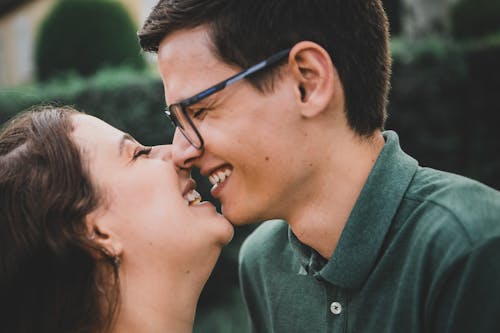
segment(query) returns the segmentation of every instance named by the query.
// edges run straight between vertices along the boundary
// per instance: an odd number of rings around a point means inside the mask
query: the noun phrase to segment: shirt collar
[[[337,286],[347,288],[359,288],[367,278],[375,263],[396,211],[418,167],[417,161],[403,152],[399,145],[399,139],[396,133],[392,131],[385,131],[383,135],[386,142],[358,198],[345,226],[332,257],[318,272],[323,279]],[[300,243],[289,227],[289,237],[290,243],[302,266],[309,272],[309,267],[304,265],[311,263],[311,257],[315,251]]]

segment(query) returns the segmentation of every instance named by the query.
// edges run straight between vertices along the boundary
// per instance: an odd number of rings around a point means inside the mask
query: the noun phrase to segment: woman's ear
[[[327,51],[319,45],[313,42],[307,41],[303,41],[298,43],[291,49],[289,57],[289,64],[296,87],[296,95],[297,101],[301,107],[301,112],[304,117],[312,117],[322,112],[339,93],[340,82],[338,77],[337,72]]]
[[[92,241],[107,255],[111,257],[118,258],[122,256],[123,252],[123,247],[119,239],[118,235],[115,234],[110,226],[111,225],[104,215],[101,215],[97,212],[93,212],[87,216],[86,220],[87,230],[87,235],[88,239]]]

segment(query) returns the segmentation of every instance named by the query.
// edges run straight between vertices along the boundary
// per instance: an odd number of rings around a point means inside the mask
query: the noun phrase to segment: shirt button
[[[338,302],[332,302],[330,308],[330,310],[333,314],[337,315],[341,313],[342,311],[342,305]]]

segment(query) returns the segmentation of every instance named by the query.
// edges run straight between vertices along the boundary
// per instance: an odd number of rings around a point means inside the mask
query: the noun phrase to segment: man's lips
[[[222,190],[227,183],[229,178],[231,177],[233,171],[232,167],[231,167],[227,165],[213,171],[208,177],[211,184],[213,185],[211,189],[211,193],[213,197],[217,198],[219,197]]]
[[[211,184],[215,186],[216,185],[223,183],[225,180],[231,176],[233,170],[231,166],[227,164],[220,167],[213,169],[208,173],[205,174],[208,178]]]

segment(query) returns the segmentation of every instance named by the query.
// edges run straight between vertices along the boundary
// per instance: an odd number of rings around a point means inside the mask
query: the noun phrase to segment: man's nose
[[[179,129],[176,129],[174,135],[172,146],[172,157],[175,165],[181,168],[186,169],[191,169],[193,166],[196,159],[200,157],[203,151],[192,146],[189,142],[180,131]]]

